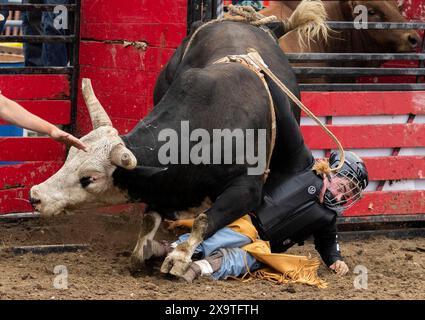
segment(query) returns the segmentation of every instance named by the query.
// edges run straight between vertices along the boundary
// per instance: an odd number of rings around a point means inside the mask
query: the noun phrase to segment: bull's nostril
[[[36,206],[36,205],[41,203],[41,200],[30,197],[30,200],[29,198],[30,203],[33,207]]]

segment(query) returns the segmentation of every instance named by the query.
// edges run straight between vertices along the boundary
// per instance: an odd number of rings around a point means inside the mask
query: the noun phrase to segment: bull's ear
[[[168,170],[168,167],[159,167],[141,166],[136,166],[134,170],[137,174],[138,175],[143,177],[148,178],[157,174],[164,171]]]

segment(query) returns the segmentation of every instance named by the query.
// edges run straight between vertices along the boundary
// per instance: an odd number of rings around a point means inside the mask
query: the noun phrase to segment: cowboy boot
[[[223,255],[221,251],[216,251],[204,259],[192,262],[189,268],[186,272],[182,277],[182,278],[189,283],[193,282],[194,280],[203,275],[210,275],[220,270]]]

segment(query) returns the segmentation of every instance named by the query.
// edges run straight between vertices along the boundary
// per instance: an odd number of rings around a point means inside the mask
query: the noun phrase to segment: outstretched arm
[[[78,139],[72,135],[61,130],[52,124],[31,113],[15,102],[0,94],[0,117],[12,124],[17,125],[26,129],[49,135],[49,136],[55,140],[75,147],[79,149],[85,150],[86,146]]]
[[[346,274],[349,270],[342,257],[339,249],[339,245],[337,241],[337,235],[336,222],[333,223],[323,228],[318,232],[314,234],[315,247],[321,256],[326,265],[337,274],[342,276]]]

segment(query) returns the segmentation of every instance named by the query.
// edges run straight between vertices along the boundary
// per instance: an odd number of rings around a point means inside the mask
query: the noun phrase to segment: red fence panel
[[[393,116],[408,115],[412,116],[425,114],[425,92],[302,92],[303,101],[316,115],[327,118],[329,123],[332,123],[335,116],[341,117],[354,116],[367,117],[371,115],[378,116]],[[390,148],[395,151],[401,148],[425,148],[425,123],[407,123],[401,124],[338,125],[329,125],[328,127],[338,138],[346,149],[379,149]],[[347,217],[360,217],[382,215],[412,215],[425,214],[425,190],[411,190],[389,191],[366,191],[362,200],[343,214]],[[406,155],[402,156],[392,152],[393,156],[385,156],[363,157],[368,169],[370,181],[376,181],[382,183],[386,181],[425,180],[425,155]],[[336,145],[323,131],[319,126],[303,125],[302,130],[305,139],[310,148],[318,150],[336,149]]]
[[[68,124],[70,123],[71,107],[71,102],[68,100],[14,100],[17,102],[30,112],[52,123],[59,125]],[[8,124],[0,118],[0,125]]]
[[[39,137],[24,138],[20,137],[0,137],[0,161],[5,162],[25,161],[24,163],[11,165],[0,165],[0,214],[16,212],[28,212],[32,210],[28,200],[28,193],[31,186],[45,180],[60,168],[66,156],[65,146],[49,138]],[[65,125],[70,123],[71,108],[70,95],[70,78],[66,75],[1,75],[0,80],[0,87],[4,95],[15,100],[31,112],[55,124]],[[5,124],[1,119],[0,125]]]
[[[157,76],[185,35],[187,0],[128,0],[124,3],[117,0],[82,0],[82,8],[80,56],[81,76],[91,78],[95,92],[111,117],[114,125],[122,133],[126,133],[151,110],[153,89]],[[65,156],[65,150],[63,146],[47,138],[0,138],[0,161],[29,161],[22,164],[0,167],[0,213],[26,211],[32,211],[27,199],[30,186],[42,181],[59,169]],[[425,115],[425,92],[331,92],[327,93],[303,92],[303,101],[319,116],[330,118],[338,116]],[[7,96],[20,102],[32,112],[56,124],[69,124],[70,97],[69,78],[65,75],[0,76],[0,87]],[[425,147],[425,124],[417,123],[399,124],[359,125],[331,125],[331,129],[336,133],[346,148],[384,148]],[[362,200],[347,212],[345,216],[408,215],[425,213],[424,190],[403,190],[399,191],[377,191],[367,192]],[[372,181],[417,179],[424,180],[425,158],[421,156],[407,156],[393,155],[388,157],[365,157]],[[332,141],[316,126],[302,126],[308,146],[314,149],[330,149],[335,147]],[[77,130],[81,136],[91,130],[90,119],[80,94],[78,98]],[[422,2],[415,0],[403,0],[408,16],[418,20],[424,17],[425,10]],[[145,42],[148,47],[144,49],[123,45],[129,41]]]
[[[124,6],[122,1],[118,0],[101,1],[83,0],[82,5],[81,39],[80,52],[81,77],[91,77],[95,91],[120,133],[127,133],[152,107],[152,98],[154,85],[158,74],[186,34],[187,0],[177,0],[173,1],[163,0],[127,0]],[[77,127],[78,133],[82,135],[91,130],[90,120],[85,105],[80,95],[78,101]],[[144,41],[147,45],[146,49],[139,49],[133,46],[123,47],[124,41]],[[111,15],[111,7],[115,13]]]
[[[187,0],[128,0],[124,1],[112,0],[105,1],[93,0],[82,0],[80,60],[81,68],[81,78],[87,77],[91,78],[96,93],[110,115],[114,124],[123,133],[128,132],[152,107],[152,94],[157,75],[186,34]],[[0,166],[0,214],[13,212],[32,211],[27,199],[30,187],[44,180],[58,170],[65,158],[65,146],[46,138],[0,138],[0,161],[27,161],[23,164]],[[16,100],[33,113],[55,124],[70,124],[70,78],[66,75],[1,75],[0,80],[0,87],[3,93],[10,98]],[[78,98],[77,131],[81,136],[91,130],[90,120],[81,95]],[[148,47],[144,50],[131,46],[123,47],[124,41],[134,41],[145,42]]]
[[[0,86],[2,93],[10,99],[23,100],[47,99],[60,100],[69,99],[70,93],[69,79],[67,75],[2,75],[0,78]]]

